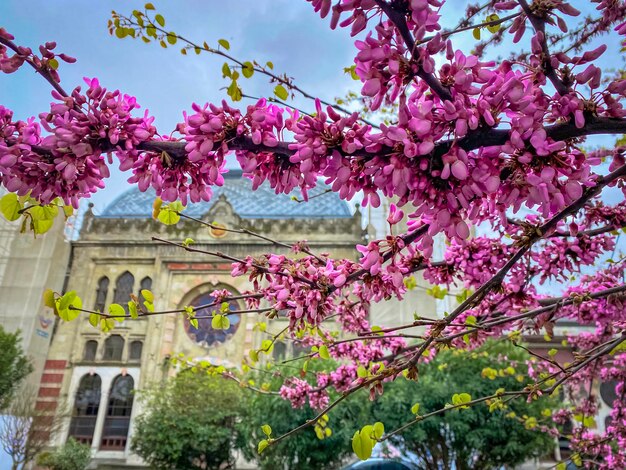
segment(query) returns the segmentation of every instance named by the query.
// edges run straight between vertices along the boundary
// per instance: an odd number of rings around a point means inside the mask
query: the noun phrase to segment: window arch
[[[119,335],[112,335],[105,340],[103,359],[106,360],[121,361],[124,347],[124,339]]]
[[[224,285],[218,285],[194,297],[188,304],[195,308],[197,322],[197,328],[190,323],[188,318],[184,318],[184,327],[189,338],[197,344],[203,347],[209,347],[218,345],[225,342],[231,338],[237,331],[241,321],[241,315],[228,315],[230,325],[228,329],[224,330],[213,329],[212,324],[212,316],[213,312],[219,312],[222,304],[216,304],[216,298],[212,295],[215,290],[227,289],[233,295],[237,295],[233,289]],[[236,300],[227,301],[228,310],[239,310],[240,308]]]
[[[98,311],[103,312],[105,307],[109,284],[109,277],[104,276],[99,279],[97,288],[96,293],[96,298],[94,306],[94,310]]]
[[[100,448],[108,450],[124,450],[128,439],[128,433],[133,403],[133,395],[134,381],[132,377],[128,375],[119,375],[114,380],[110,390],[105,419],[102,432],[102,438]]]
[[[88,340],[85,344],[84,354],[83,356],[83,360],[88,361],[93,361],[96,359],[96,355],[98,346],[98,342],[95,340]]]
[[[144,299],[142,294],[141,293],[142,290],[151,290],[152,288],[152,280],[151,278],[147,276],[142,279],[140,283],[139,294],[138,296],[140,305],[143,305]]]
[[[133,293],[134,280],[134,276],[130,272],[126,271],[117,278],[116,283],[113,302],[120,304],[126,307],[128,302],[131,298],[131,294]]]
[[[135,361],[139,361],[141,358],[143,345],[142,341],[136,340],[137,341],[132,341],[130,344],[129,356],[129,360]]]
[[[76,393],[69,431],[69,436],[84,444],[91,445],[93,438],[100,403],[101,393],[101,378],[96,374],[92,375],[86,375],[81,378],[78,389]]]

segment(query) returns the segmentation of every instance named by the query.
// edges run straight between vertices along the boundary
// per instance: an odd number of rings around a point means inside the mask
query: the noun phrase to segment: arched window
[[[98,311],[103,312],[105,307],[108,290],[109,284],[109,280],[107,276],[102,276],[98,282],[98,286],[96,292],[96,298],[95,302],[94,309]]]
[[[84,444],[91,445],[93,438],[100,403],[101,393],[101,378],[96,374],[92,375],[86,375],[82,377],[76,394],[69,431],[69,436]]]
[[[213,329],[212,324],[212,313],[220,311],[221,305],[215,305],[216,301],[211,291],[195,296],[195,298],[188,304],[196,308],[197,328],[189,323],[189,319],[185,318],[184,323],[185,330],[190,339],[200,346],[209,347],[225,342],[233,336],[237,331],[241,321],[241,315],[228,315],[230,326],[227,330]],[[239,304],[236,301],[232,300],[227,302],[229,310],[240,310]],[[231,288],[226,287],[229,291],[234,292]],[[223,289],[219,285],[217,289]],[[211,308],[206,306],[211,304]]]
[[[94,340],[90,340],[86,342],[84,351],[83,360],[88,361],[94,361],[96,358],[97,349],[98,345],[98,342]]]
[[[117,278],[116,283],[113,302],[127,307],[127,302],[131,299],[131,295],[133,292],[134,280],[134,276],[130,272],[126,271]]]
[[[124,450],[126,446],[133,402],[133,394],[134,382],[132,377],[128,375],[119,375],[113,382],[110,390],[106,416],[103,427],[102,434],[101,449],[112,450]]]
[[[124,339],[119,335],[112,335],[105,340],[103,359],[106,360],[121,361],[122,357],[124,345]]]
[[[143,305],[144,300],[145,300],[141,294],[141,291],[145,289],[146,290],[151,290],[152,286],[152,280],[150,277],[146,277],[141,280],[140,285],[139,294],[138,296],[140,305]]]
[[[129,360],[138,361],[141,359],[143,343],[139,340],[131,342],[130,347],[129,356]]]

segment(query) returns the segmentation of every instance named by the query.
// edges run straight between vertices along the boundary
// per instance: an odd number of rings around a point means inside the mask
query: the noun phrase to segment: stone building
[[[60,216],[47,234],[35,236],[28,230],[21,234],[22,219],[11,223],[0,215],[0,324],[7,332],[21,331],[22,348],[33,364],[34,371],[27,377],[25,386],[36,390],[43,370],[54,322],[54,314],[43,305],[42,294],[47,287],[59,292],[62,291],[66,276],[67,261],[70,253],[70,243],[66,234],[68,229]],[[6,190],[0,185],[0,197],[6,194]]]
[[[253,330],[258,314],[232,315],[230,328],[225,332],[213,330],[209,320],[201,320],[197,330],[180,315],[160,315],[119,324],[107,335],[90,325],[86,317],[69,323],[59,322],[53,336],[39,390],[37,407],[55,410],[62,402],[71,412],[61,432],[53,437],[52,445],[61,445],[71,436],[92,446],[98,468],[119,468],[142,466],[141,459],[131,453],[129,444],[133,429],[133,419],[140,411],[131,391],[165,379],[172,372],[169,359],[171,355],[180,353],[230,366],[238,366],[251,347],[260,347],[261,338]],[[228,288],[237,293],[250,288],[247,279],[230,277],[230,262],[151,241],[152,236],[181,242],[188,237],[195,239],[194,248],[223,252],[238,258],[280,249],[261,239],[242,234],[210,229],[195,222],[182,219],[177,226],[166,226],[152,219],[153,192],[141,193],[134,187],[122,194],[99,215],[86,212],[79,238],[72,243],[67,290],[77,290],[86,307],[104,311],[110,303],[126,303],[132,294],[139,296],[140,289],[150,289],[154,292],[156,310],[164,310],[206,304],[214,289]],[[324,193],[323,184],[310,194],[319,196],[306,203],[300,203],[285,195],[277,195],[265,185],[252,193],[248,179],[242,179],[240,172],[231,171],[227,174],[224,187],[216,188],[211,202],[189,205],[186,214],[208,222],[217,222],[227,228],[245,228],[288,243],[306,239],[313,251],[330,253],[335,257],[356,258],[355,244],[362,242],[364,236],[360,212],[352,213],[348,204],[340,200],[335,193]],[[278,354],[290,354],[289,346],[280,345]],[[232,306],[242,310],[244,304]]]

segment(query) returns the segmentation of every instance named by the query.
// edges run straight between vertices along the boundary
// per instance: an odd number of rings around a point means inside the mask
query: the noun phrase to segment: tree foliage
[[[53,451],[43,452],[37,457],[37,465],[48,468],[50,470],[85,470],[91,459],[91,449],[89,445],[80,443],[71,437],[66,443]]]
[[[314,418],[318,412],[307,405],[295,409],[291,403],[275,393],[282,386],[283,380],[280,375],[268,373],[250,375],[255,384],[263,383],[266,393],[260,393],[248,390],[245,396],[245,412],[241,420],[241,431],[245,442],[249,443],[243,454],[250,460],[257,460],[263,470],[282,469],[295,469],[312,470],[321,468],[330,469],[338,468],[353,454],[349,443],[355,429],[362,423],[369,419],[370,402],[364,394],[349,398],[343,406],[330,414],[320,422],[321,426],[316,426],[297,434],[273,447],[270,451],[257,453],[256,443],[269,437],[263,432],[263,426],[271,422],[273,435],[281,435]],[[280,368],[282,374],[289,374],[303,366],[301,361]]]
[[[0,324],[0,351],[2,351],[0,358],[0,410],[4,409],[8,406],[15,391],[21,386],[23,379],[31,373],[33,369],[31,362],[24,353],[21,344],[21,339],[20,332],[8,333]]]
[[[419,458],[420,468],[431,470],[444,469],[489,469],[515,466],[529,459],[549,454],[554,448],[555,439],[546,430],[552,411],[559,403],[554,399],[529,402],[510,400],[503,396],[478,405],[441,414],[419,422],[390,439],[392,444],[416,454]],[[530,356],[524,351],[505,344],[491,342],[472,352],[457,350],[443,351],[434,359],[421,367],[419,381],[398,380],[389,385],[382,396],[373,405],[373,416],[392,430],[406,423],[407,410],[411,409],[416,416],[422,416],[453,404],[453,393],[469,394],[470,399],[494,395],[499,390],[513,390],[521,384],[530,383],[525,362]]]
[[[231,468],[235,460],[235,449],[241,445],[238,432],[237,423],[242,414],[243,406],[241,389],[234,383],[221,378],[188,371],[182,373],[162,384],[157,384],[149,390],[142,392],[140,397],[143,401],[144,411],[135,421],[135,429],[130,447],[155,469],[216,469]]]

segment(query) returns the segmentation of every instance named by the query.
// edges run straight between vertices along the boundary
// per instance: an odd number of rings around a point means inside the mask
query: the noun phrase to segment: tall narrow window
[[[108,290],[109,284],[109,280],[107,276],[102,276],[98,282],[98,286],[96,292],[96,298],[95,302],[94,309],[98,311],[103,312],[105,307]]]
[[[130,297],[133,292],[134,280],[134,276],[130,272],[126,271],[117,278],[116,283],[113,302],[126,306],[131,297]]]
[[[152,286],[152,280],[150,277],[146,277],[141,280],[140,285],[140,291],[138,296],[140,305],[143,305],[144,299],[142,294],[141,296],[141,291],[145,289],[146,290],[151,290]]]
[[[101,396],[101,378],[96,374],[92,375],[86,375],[82,377],[76,394],[69,431],[69,436],[84,444],[91,445],[92,443]]]
[[[124,450],[126,446],[127,441],[133,402],[133,393],[134,382],[132,377],[128,375],[119,375],[113,382],[110,390],[106,416],[103,427],[102,434],[101,449],[112,450]]]
[[[96,358],[97,349],[98,345],[98,342],[94,340],[90,340],[86,342],[85,347],[83,358],[83,360],[88,361],[94,361]]]
[[[105,340],[105,344],[103,358],[105,360],[121,361],[122,357],[124,345],[124,339],[119,335],[112,335]]]
[[[141,359],[143,343],[142,342],[137,340],[130,343],[129,360],[134,361],[138,361]]]

